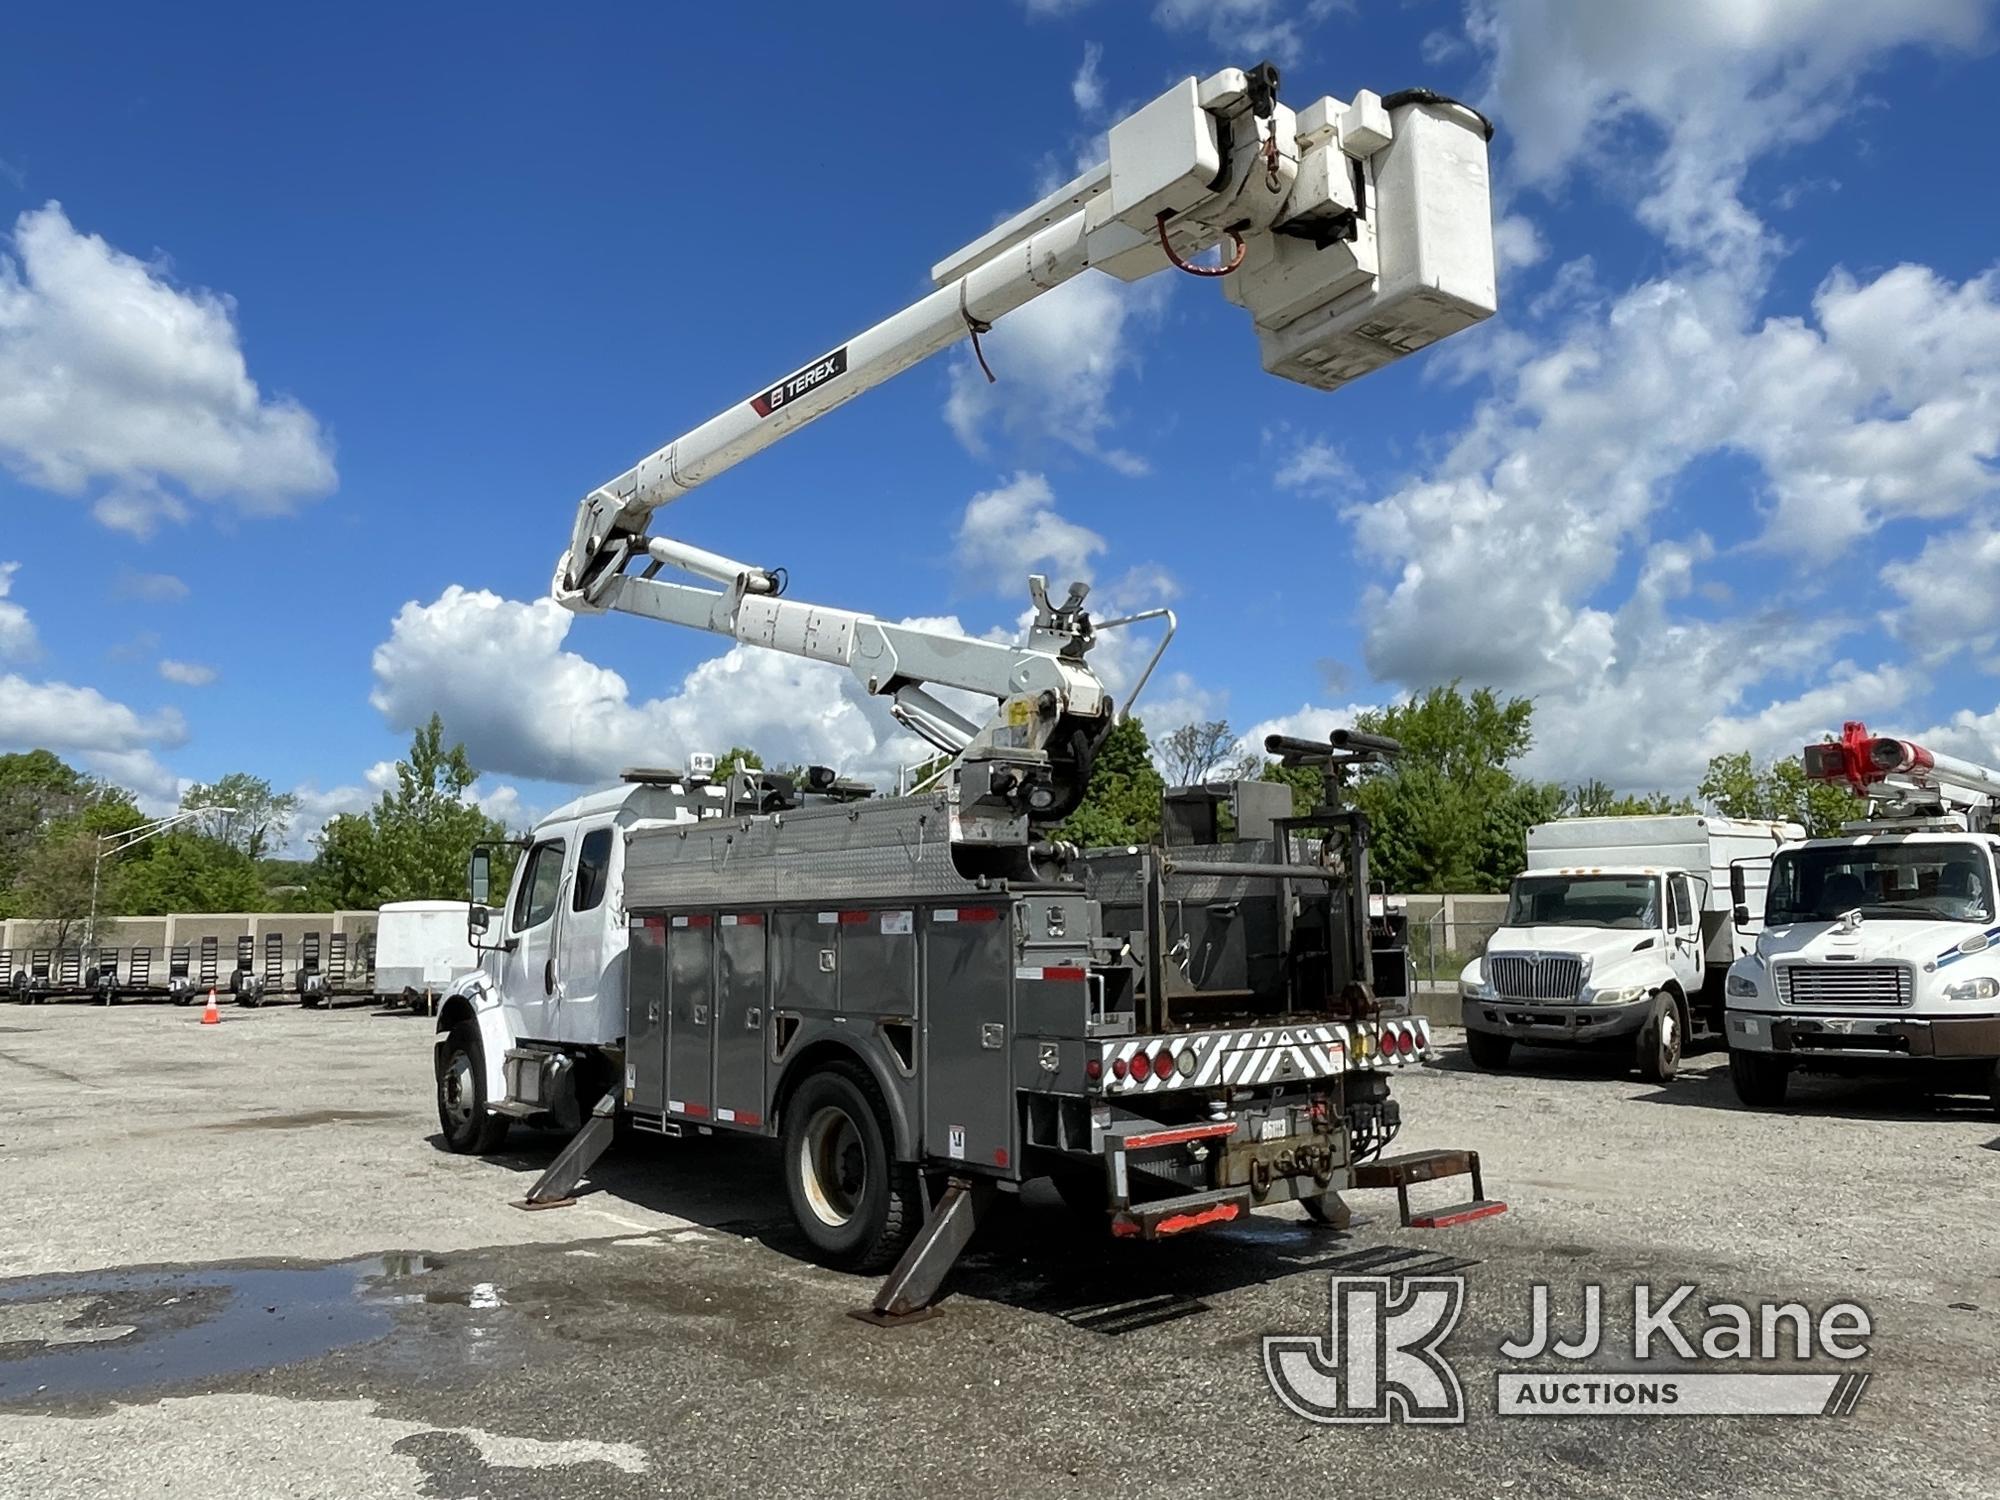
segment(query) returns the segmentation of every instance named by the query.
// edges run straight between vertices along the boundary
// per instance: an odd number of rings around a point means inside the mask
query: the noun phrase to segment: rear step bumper
[[[1355,1168],[1355,1186],[1361,1189],[1394,1188],[1398,1196],[1399,1218],[1405,1228],[1443,1228],[1505,1213],[1506,1203],[1485,1198],[1478,1152],[1466,1150],[1435,1150],[1370,1161]],[[1409,1199],[1410,1185],[1460,1176],[1471,1177],[1472,1199],[1412,1215]]]
[[[1249,1217],[1252,1199],[1248,1188],[1232,1188],[1181,1196],[1112,1210],[1109,1227],[1114,1238],[1156,1240]]]

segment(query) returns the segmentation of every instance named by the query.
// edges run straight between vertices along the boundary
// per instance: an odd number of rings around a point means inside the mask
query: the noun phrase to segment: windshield
[[[1644,876],[1536,875],[1517,877],[1511,891],[1506,920],[1508,926],[1544,925],[1646,930],[1658,928],[1658,879]]]
[[[1993,885],[1990,865],[1983,847],[1970,843],[1925,842],[1808,848],[1780,853],[1773,861],[1766,910],[1766,924],[1835,919],[1857,909],[1865,917],[1991,921],[1993,916]]]

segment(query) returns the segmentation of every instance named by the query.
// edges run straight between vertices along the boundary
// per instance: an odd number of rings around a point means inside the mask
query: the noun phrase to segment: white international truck
[[[1526,870],[1512,881],[1504,923],[1460,976],[1460,993],[1469,1054],[1482,1069],[1504,1068],[1515,1045],[1623,1049],[1643,1075],[1658,1082],[1673,1078],[1687,1037],[1722,1031],[1724,974],[1752,941],[1731,894],[1731,870],[1759,891],[1779,845],[1804,834],[1797,825],[1688,814],[1566,819],[1534,826],[1526,838]]]
[[[1364,819],[1338,803],[1343,768],[1395,753],[1367,736],[1277,749],[1289,763],[1324,767],[1326,805],[1294,818],[1286,790],[1252,782],[1229,792],[1235,838],[1086,855],[1059,837],[1119,711],[1087,657],[1102,632],[1171,613],[1094,619],[1080,583],[1058,602],[1035,576],[1025,638],[1007,643],[784,598],[786,576],[650,532],[656,511],[806,423],[963,338],[977,341],[999,318],[1088,269],[1129,281],[1170,270],[1212,277],[1251,318],[1268,371],[1328,391],[1483,320],[1496,301],[1484,117],[1425,89],[1287,106],[1267,64],[1183,80],[1109,129],[1109,158],[932,268],[933,292],[691,430],[583,496],[551,593],[574,612],[624,611],[837,666],[943,754],[941,770],[909,797],[874,798],[824,768],[805,777],[632,771],[625,786],[576,801],[538,825],[496,911],[475,854],[471,917],[483,962],[439,1007],[436,1076],[440,1125],[451,1150],[490,1151],[515,1119],[576,1130],[528,1202],[560,1201],[622,1121],[662,1136],[728,1132],[777,1138],[794,1217],[817,1257],[854,1270],[895,1266],[872,1311],[887,1319],[922,1309],[992,1196],[1041,1175],[1094,1202],[1111,1234],[1150,1239],[1230,1222],[1269,1202],[1339,1221],[1346,1187],[1393,1187],[1405,1223],[1447,1223],[1490,1214],[1472,1151],[1382,1156],[1400,1121],[1389,1079],[1430,1056],[1426,1023],[1383,1016],[1373,994]],[[1468,1175],[1472,1201],[1413,1217],[1409,1185]],[[1165,637],[1123,705],[1142,690]]]
[[[1790,843],[1777,852],[1762,903],[1763,927],[1753,951],[1733,964],[1727,978],[1727,1026],[1732,1082],[1743,1104],[1769,1108],[1784,1103],[1793,1073],[1904,1073],[1932,1092],[1975,1091],[2000,1111],[2000,907],[1996,907],[1995,814],[2000,805],[2000,771],[1934,752],[1909,740],[1872,736],[1860,722],[1849,722],[1840,740],[1804,748],[1804,768],[1813,779],[1846,785],[1869,802],[1869,816],[1832,837]],[[1756,892],[1738,888],[1739,920],[1752,910]]]

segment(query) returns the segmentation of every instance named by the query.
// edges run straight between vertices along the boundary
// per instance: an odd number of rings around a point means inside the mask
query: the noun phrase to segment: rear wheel
[[[1678,1002],[1670,991],[1662,991],[1655,996],[1652,1013],[1638,1034],[1635,1049],[1636,1064],[1642,1077],[1655,1083],[1667,1083],[1675,1077],[1680,1059],[1684,1026]]]
[[[1489,1071],[1502,1070],[1507,1066],[1513,1045],[1511,1037],[1469,1029],[1466,1033],[1466,1043],[1469,1055],[1476,1066]]]
[[[1995,1060],[1988,1073],[1988,1094],[1990,1110],[1996,1118],[2000,1118],[2000,1060]]]
[[[922,1199],[915,1166],[892,1160],[893,1135],[886,1106],[872,1078],[856,1065],[837,1063],[805,1079],[787,1104],[783,1137],[783,1155],[787,1192],[793,1216],[820,1263],[854,1272],[878,1272],[894,1264],[921,1225]]]
[[[498,1149],[507,1134],[509,1120],[488,1112],[483,1049],[476,1028],[467,1022],[452,1028],[437,1065],[437,1095],[440,1126],[447,1150],[462,1154],[488,1154]]]
[[[1770,1054],[1731,1049],[1729,1056],[1731,1082],[1740,1103],[1753,1108],[1768,1108],[1783,1105],[1786,1096],[1791,1068],[1787,1059]]]

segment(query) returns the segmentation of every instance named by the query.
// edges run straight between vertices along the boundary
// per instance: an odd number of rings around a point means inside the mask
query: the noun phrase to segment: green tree
[[[75,818],[46,834],[29,851],[16,876],[12,890],[16,915],[37,922],[36,941],[58,950],[81,942],[91,905],[97,838]]]
[[[236,771],[209,785],[195,784],[183,795],[180,806],[184,810],[231,808],[231,812],[212,811],[199,825],[211,838],[244,854],[252,863],[268,855],[274,846],[281,844],[299,805],[296,794],[275,792],[269,780]]]
[[[1599,779],[1577,785],[1566,792],[1560,814],[1564,817],[1591,817],[1690,814],[1699,810],[1693,800],[1687,797],[1675,797],[1663,792],[1640,794],[1621,794]]]
[[[1225,719],[1186,724],[1157,740],[1154,749],[1169,786],[1194,786],[1235,768],[1232,756],[1237,737]]]
[[[329,822],[319,837],[312,886],[315,897],[338,908],[368,908],[389,901],[431,898],[455,899],[464,897],[467,863],[475,843],[504,841],[507,830],[468,799],[477,777],[462,744],[445,745],[442,719],[436,714],[415,733],[408,758],[396,764],[397,783],[366,815],[342,814]]]
[[[1059,830],[1058,836],[1088,847],[1111,847],[1152,842],[1159,836],[1162,796],[1165,784],[1155,764],[1142,722],[1130,717],[1116,724],[1106,737],[1093,764],[1084,799]]]
[[[238,847],[183,827],[136,847],[106,874],[106,891],[113,905],[102,907],[136,915],[160,915],[177,912],[240,912],[266,909],[265,887],[254,861]]]
[[[20,905],[25,898],[16,889],[26,873],[37,848],[59,827],[76,819],[96,803],[111,802],[130,806],[129,795],[75,769],[48,750],[35,750],[23,753],[0,755],[0,917],[29,914]]]
[[[1531,745],[1532,701],[1521,697],[1502,700],[1488,688],[1466,692],[1456,681],[1386,708],[1357,714],[1354,728],[1396,739],[1404,747],[1401,758],[1359,770],[1350,800],[1369,816],[1373,830],[1372,873],[1396,890],[1472,892],[1501,891],[1520,867],[1527,827],[1555,816],[1565,800],[1561,788],[1524,781],[1509,768]]]
[[[1712,757],[1697,793],[1725,816],[1748,819],[1789,821],[1801,824],[1812,838],[1837,833],[1843,823],[1865,817],[1867,803],[1844,786],[1809,779],[1799,758],[1785,758],[1759,768],[1746,751]]]

